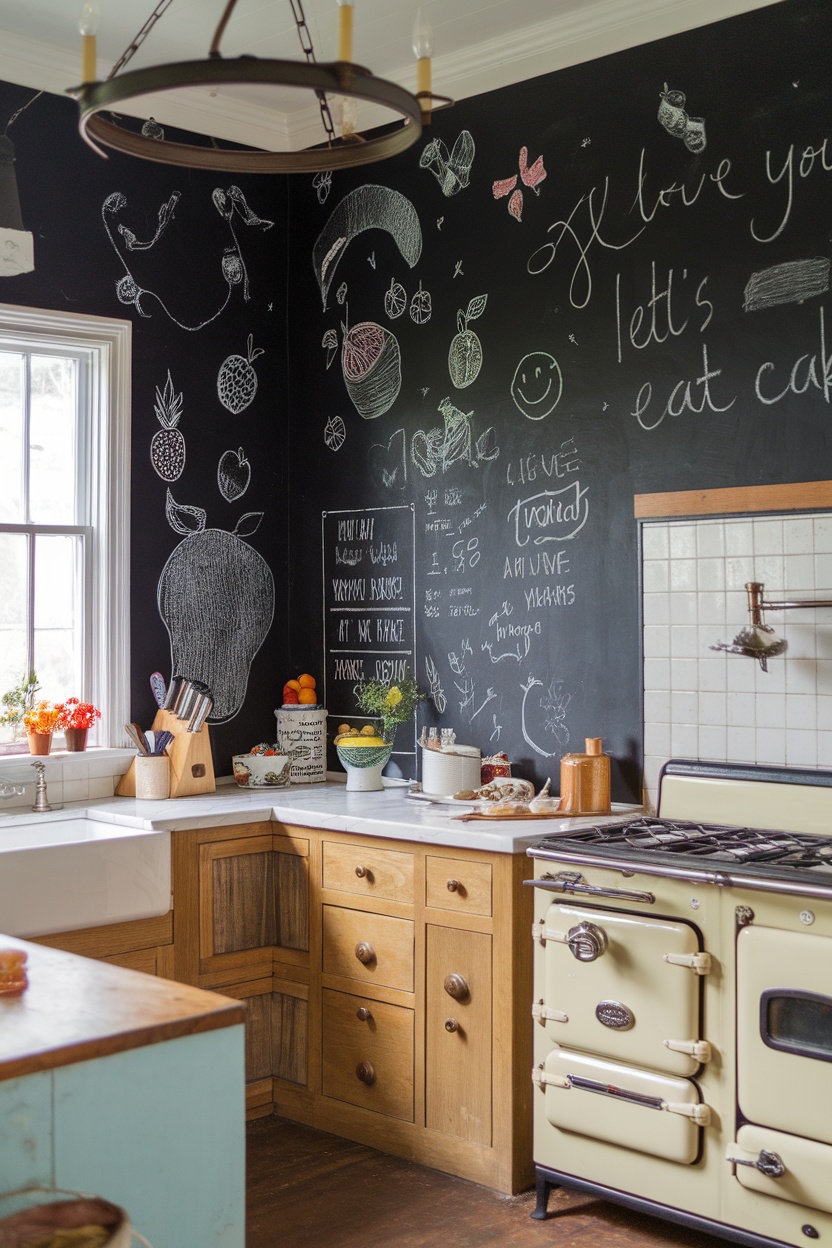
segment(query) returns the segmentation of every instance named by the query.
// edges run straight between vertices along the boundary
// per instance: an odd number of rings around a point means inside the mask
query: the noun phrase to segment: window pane
[[[25,613],[28,596],[26,591],[27,575],[27,538],[18,534],[0,534],[0,696],[18,685],[27,670],[27,635]],[[14,734],[13,728],[0,725],[0,743],[12,741]],[[6,708],[0,707],[0,714]]]
[[[23,356],[19,353],[0,350],[0,522],[18,522],[24,520],[23,507],[22,443],[24,419],[23,390]]]
[[[68,696],[82,696],[83,684],[83,539],[79,536],[49,536],[37,536],[35,551],[35,613],[34,664],[42,690],[42,696],[58,702]]]
[[[30,438],[30,522],[44,524],[70,524],[76,522],[76,478],[74,469],[76,449],[77,362],[71,358],[31,355]]]

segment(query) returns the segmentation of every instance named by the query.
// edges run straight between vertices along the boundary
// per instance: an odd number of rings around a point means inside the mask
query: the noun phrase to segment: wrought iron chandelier
[[[68,91],[79,104],[79,134],[99,155],[106,156],[103,147],[153,161],[190,168],[246,173],[315,173],[368,164],[402,152],[417,142],[433,111],[453,103],[430,90],[430,47],[423,28],[413,27],[419,90],[414,94],[351,61],[352,0],[339,0],[341,18],[338,61],[317,63],[301,0],[289,0],[305,61],[269,59],[249,55],[227,58],[220,53],[220,42],[238,0],[229,0],[214,34],[207,59],[171,63],[120,73],[173,0],[161,0],[104,81],[95,81],[95,39],[97,2],[85,4],[79,28],[84,40],[84,82]],[[146,95],[190,87],[218,88],[225,85],[294,87],[313,91],[318,100],[326,139],[320,146],[292,152],[270,152],[241,147],[219,147],[213,139],[206,147],[167,139],[159,126],[145,124],[140,133],[111,118],[120,105]],[[338,96],[382,106],[395,115],[393,124],[367,136],[356,133],[337,137],[327,95]]]

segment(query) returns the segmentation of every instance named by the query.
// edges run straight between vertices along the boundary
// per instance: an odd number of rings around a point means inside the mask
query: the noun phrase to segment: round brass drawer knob
[[[452,878],[447,881],[447,890],[452,893],[463,892],[464,890],[460,881]]]
[[[356,1016],[359,1021],[369,1021],[372,1017],[371,1011],[366,1007],[361,1007],[356,1011]]]
[[[452,1017],[450,1017],[445,1020],[444,1025],[445,1030],[450,1033],[454,1033],[460,1031],[460,1026],[457,1020]]]
[[[372,947],[368,942],[359,942],[355,948],[355,956],[362,964],[367,965],[371,964],[376,960],[376,956]]]
[[[369,882],[372,882],[373,876],[372,871],[362,865],[355,866],[355,875],[360,879],[365,879]]]
[[[444,989],[449,996],[456,1000],[461,1001],[466,999],[469,995],[469,989],[466,981],[463,976],[454,973],[447,976],[444,981]]]
[[[369,1061],[361,1061],[356,1068],[356,1075],[358,1079],[366,1085],[370,1086],[374,1083],[376,1078],[374,1069],[372,1065]]]

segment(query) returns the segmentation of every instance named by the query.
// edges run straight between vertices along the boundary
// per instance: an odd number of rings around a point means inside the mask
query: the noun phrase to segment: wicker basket
[[[28,1248],[32,1244],[48,1248],[54,1235],[56,1243],[67,1243],[66,1232],[76,1232],[71,1241],[73,1248],[131,1248],[136,1242],[150,1248],[147,1241],[134,1230],[125,1211],[112,1203],[95,1196],[80,1196],[72,1199],[41,1203],[0,1218],[0,1248]],[[83,1235],[84,1228],[89,1228],[89,1234]]]

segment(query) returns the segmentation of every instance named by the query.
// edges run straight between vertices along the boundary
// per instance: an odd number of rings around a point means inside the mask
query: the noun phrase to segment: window
[[[37,696],[57,701],[73,694],[102,707],[97,744],[115,743],[129,708],[129,563],[130,323],[0,305],[0,693],[18,684],[27,671],[36,670],[41,689]],[[0,751],[13,750],[10,730],[1,728]]]

